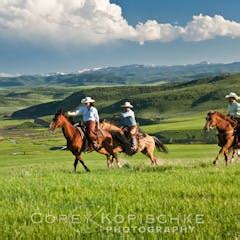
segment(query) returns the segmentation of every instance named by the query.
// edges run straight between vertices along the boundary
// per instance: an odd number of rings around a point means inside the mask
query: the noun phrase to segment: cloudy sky
[[[225,62],[240,61],[240,17],[239,13],[240,5],[240,0],[167,0],[54,0],[0,0],[0,73],[28,73],[69,72],[85,68],[124,65],[137,63],[144,64],[169,65],[195,63],[202,61],[219,62]]]

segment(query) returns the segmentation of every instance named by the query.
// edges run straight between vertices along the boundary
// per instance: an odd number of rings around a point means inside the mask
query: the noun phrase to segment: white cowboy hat
[[[85,98],[81,100],[81,103],[85,104],[86,103],[93,103],[96,101],[90,97],[85,97]]]
[[[235,98],[236,100],[240,99],[240,98],[236,93],[232,92],[230,93],[224,97],[227,98]]]
[[[126,108],[133,108],[133,107],[130,102],[125,102],[123,106],[122,104],[121,107]]]

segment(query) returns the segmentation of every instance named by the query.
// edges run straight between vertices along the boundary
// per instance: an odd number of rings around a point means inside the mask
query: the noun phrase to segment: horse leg
[[[229,149],[225,148],[224,154],[226,166],[229,164],[227,163],[232,163],[233,158],[234,160],[235,153],[235,149],[232,147],[228,148]],[[232,157],[229,157],[230,156]]]
[[[115,158],[118,168],[122,168],[122,164],[121,166],[117,153],[114,153],[113,158],[114,160]]]
[[[231,163],[232,159],[229,158],[229,156],[231,152],[230,150],[233,150],[231,148],[229,149],[230,148],[225,148],[224,153],[226,166],[229,164],[227,163]],[[232,158],[232,155],[231,156]]]
[[[224,145],[226,146],[223,146],[219,153],[219,155],[222,154],[224,154],[225,158],[226,167],[228,164],[229,158],[228,153],[229,155],[230,149],[233,147],[231,147],[233,142],[233,138],[232,141],[230,139],[227,143],[227,144]]]
[[[115,159],[113,155],[111,155],[110,158],[110,162],[112,169],[114,166],[114,161]]]
[[[226,167],[228,164],[228,155],[226,151],[224,153],[225,161]]]
[[[223,154],[223,148],[221,148],[218,154],[213,162],[214,165],[217,165],[219,160],[220,155]]]
[[[228,141],[228,142],[224,147],[224,153],[226,166],[227,166],[229,162],[231,162],[232,158],[231,161],[229,158],[229,156],[232,150],[234,153],[233,145],[234,137],[233,139]]]
[[[86,166],[83,160],[80,155],[78,156],[77,157],[79,161],[87,172],[90,172],[89,168]]]
[[[229,155],[231,154],[231,158],[229,159],[229,163],[232,163],[234,161],[235,153],[236,153],[235,151],[236,151],[235,148],[232,147],[231,149],[229,150]],[[232,154],[231,153],[232,153]]]
[[[73,172],[76,173],[77,171],[78,158],[76,156],[74,163],[74,168]]]
[[[154,148],[156,147],[150,147],[148,150],[150,158],[153,159],[153,160],[155,164],[155,165],[159,165],[160,163],[161,162],[157,159],[158,158],[154,156]]]
[[[145,148],[142,152],[143,154],[150,158],[151,162],[151,165],[158,165],[158,163],[157,158],[152,154],[154,153]]]
[[[108,168],[112,168],[113,164],[113,157],[109,154],[105,156],[107,157],[107,164]]]
[[[109,155],[105,155],[107,159],[107,167],[110,168],[110,156]]]
[[[115,154],[111,146],[105,146],[105,148],[109,154],[109,161],[111,169],[113,166],[114,159],[116,159],[116,163],[117,161],[118,163],[117,154]]]

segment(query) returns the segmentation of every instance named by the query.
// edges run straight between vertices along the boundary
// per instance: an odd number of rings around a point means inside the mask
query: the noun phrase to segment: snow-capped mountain
[[[8,76],[7,74],[0,75],[0,87],[21,86],[27,86],[58,85],[72,86],[91,85],[113,85],[136,84],[159,84],[169,82],[180,82],[189,81],[222,74],[240,72],[240,62],[236,62],[227,64],[215,64],[205,61],[197,64],[169,66],[145,65],[138,64],[115,67],[106,67],[86,68],[78,70],[77,71],[68,73],[64,72],[59,72],[47,74],[37,75]]]

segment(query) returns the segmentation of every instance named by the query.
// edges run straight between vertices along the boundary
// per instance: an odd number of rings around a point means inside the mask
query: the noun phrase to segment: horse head
[[[218,112],[214,111],[209,111],[207,114],[206,118],[206,122],[204,126],[203,130],[208,132],[216,127],[217,125],[216,113]]]
[[[237,122],[233,120],[227,116],[219,112],[215,111],[209,111],[206,118],[206,122],[204,128],[205,131],[209,131],[215,128],[216,127],[220,128],[220,129],[224,130],[230,126],[235,129],[237,125]]]
[[[64,122],[64,121],[66,118],[64,114],[64,111],[61,109],[59,109],[56,113],[54,117],[49,126],[49,129],[50,133],[54,133],[57,128],[61,128],[63,126]]]

